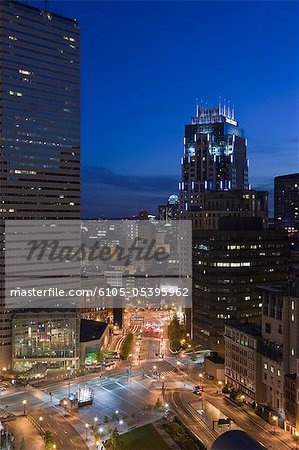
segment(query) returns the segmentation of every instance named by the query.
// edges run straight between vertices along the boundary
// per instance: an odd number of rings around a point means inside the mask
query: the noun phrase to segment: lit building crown
[[[235,113],[234,106],[230,106],[230,101],[227,106],[225,102],[224,102],[223,106],[220,101],[217,107],[200,107],[197,103],[196,108],[196,115],[192,117],[192,124],[218,123],[226,122],[236,126],[238,126],[238,122],[235,119]]]

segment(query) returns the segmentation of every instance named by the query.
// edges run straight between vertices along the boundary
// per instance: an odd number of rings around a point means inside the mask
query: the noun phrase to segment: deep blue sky
[[[248,156],[250,160],[250,180],[253,187],[272,190],[274,175],[299,171],[298,156],[298,3],[281,1],[237,2],[151,2],[49,1],[49,9],[78,19],[81,29],[82,91],[82,213],[84,217],[119,216],[132,214],[143,208],[155,213],[159,203],[164,203],[169,194],[176,191],[179,178],[184,128],[194,110],[196,96],[210,103],[217,104],[219,95],[234,102],[240,126],[245,128],[248,139]]]

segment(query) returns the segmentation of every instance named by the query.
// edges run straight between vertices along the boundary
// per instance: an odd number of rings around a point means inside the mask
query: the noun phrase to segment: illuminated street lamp
[[[27,401],[24,399],[22,402],[23,406],[23,411],[25,417],[26,414],[26,405]]]
[[[276,425],[278,417],[275,415],[272,416],[273,424],[273,434],[277,433],[276,432]]]
[[[202,390],[204,386],[203,379],[203,374],[201,373],[199,373],[199,374],[200,383]]]
[[[120,425],[123,425],[124,421],[121,419],[119,422]]]
[[[57,448],[56,444],[53,444],[53,449],[56,449]]]

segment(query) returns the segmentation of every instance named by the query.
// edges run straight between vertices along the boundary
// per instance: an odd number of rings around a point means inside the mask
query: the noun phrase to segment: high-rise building
[[[272,407],[274,413],[278,419],[278,425],[287,429],[293,434],[297,431],[299,423],[299,402],[296,393],[296,387],[298,366],[299,344],[299,282],[292,278],[289,283],[268,285],[261,287],[263,309],[262,322],[262,331],[263,343],[262,347],[263,361],[263,375],[262,380],[266,387],[266,403]]]
[[[164,221],[171,220],[175,220],[180,218],[179,209],[179,199],[177,195],[173,194],[169,196],[169,197],[166,205],[159,205],[159,220],[166,220]]]
[[[290,232],[299,232],[299,173],[290,174],[275,177],[274,182],[274,210],[275,222],[278,227],[286,229]]]
[[[194,336],[203,346],[224,355],[224,343],[223,336],[225,323],[229,321],[248,322],[260,322],[262,311],[262,304],[257,285],[274,282],[278,280],[285,281],[287,276],[289,246],[286,232],[282,230],[271,230],[263,229],[261,218],[222,217],[219,221],[219,228],[215,230],[193,230],[193,326]]]
[[[248,166],[246,150],[247,146],[244,130],[240,128],[235,118],[234,109],[229,107],[219,105],[218,107],[205,108],[197,106],[196,113],[191,122],[185,126],[184,147],[184,155],[181,160],[182,174],[182,180],[179,185],[181,214],[183,218],[190,218],[188,213],[203,210],[203,196],[206,191],[245,190],[249,189],[248,180]]]
[[[1,105],[0,116],[1,125],[0,130],[1,150],[0,169],[1,187],[0,196],[1,204],[0,215],[2,227],[6,219],[80,219],[80,71],[79,26],[77,21],[22,3],[10,0],[0,0],[0,66],[1,80],[0,101]],[[11,353],[11,313],[5,306],[4,268],[2,264],[1,269],[0,346],[0,367],[10,367]],[[2,229],[1,250],[4,250]]]

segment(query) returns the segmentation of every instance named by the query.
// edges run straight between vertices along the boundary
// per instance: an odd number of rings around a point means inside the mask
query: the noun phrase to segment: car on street
[[[198,385],[196,386],[194,386],[193,391],[194,394],[198,395],[202,395],[203,389]]]

